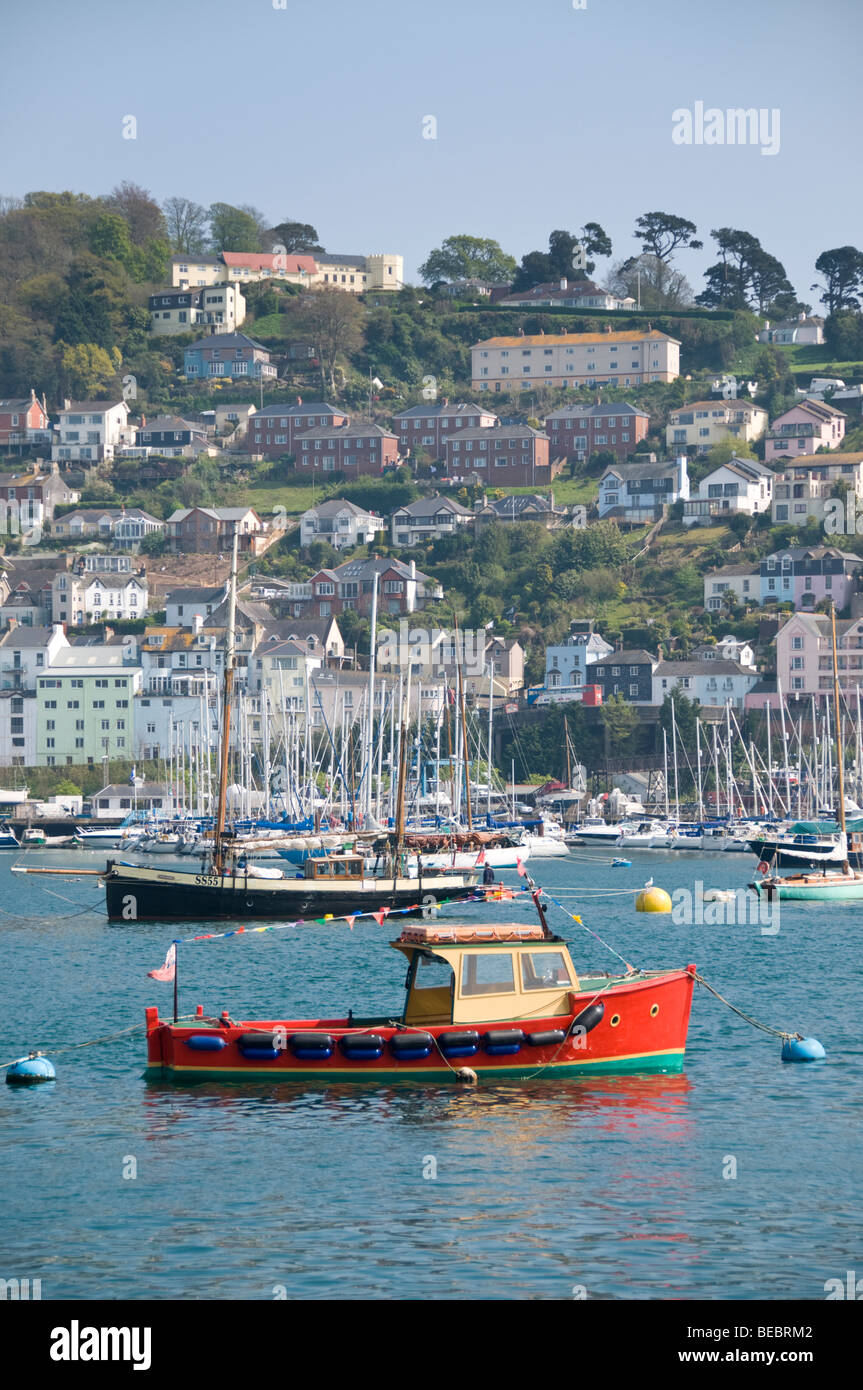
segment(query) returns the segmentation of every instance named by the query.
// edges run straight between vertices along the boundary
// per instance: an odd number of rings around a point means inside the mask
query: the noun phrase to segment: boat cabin
[[[350,880],[362,880],[364,872],[364,860],[358,855],[309,856],[305,861],[304,870],[306,879],[336,878]]]
[[[579,981],[564,940],[543,933],[542,927],[508,923],[487,927],[420,925],[407,927],[400,938],[390,944],[407,956],[406,1001],[402,1022],[416,1026],[449,1023],[471,1024],[499,1020],[535,1019],[572,1013],[571,994],[579,989]]]

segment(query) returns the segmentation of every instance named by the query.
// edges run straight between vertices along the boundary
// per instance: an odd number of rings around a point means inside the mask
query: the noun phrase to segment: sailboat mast
[[[214,869],[220,874],[223,870],[223,840],[225,825],[230,729],[230,712],[234,678],[236,597],[238,558],[238,530],[235,523],[232,544],[232,554],[228,601],[228,611],[222,709],[222,741],[220,753],[220,767],[218,805],[214,839]]]
[[[839,704],[839,686],[836,629],[835,604],[831,606],[834,701],[834,712],[836,736],[839,809],[839,823],[845,847],[845,868],[848,869],[847,842],[845,815],[843,749],[842,750]]]
[[[467,818],[467,829],[472,830],[472,814],[470,784],[470,770],[468,740],[463,677],[459,649],[460,641],[457,617],[454,612],[455,648],[462,736]]]

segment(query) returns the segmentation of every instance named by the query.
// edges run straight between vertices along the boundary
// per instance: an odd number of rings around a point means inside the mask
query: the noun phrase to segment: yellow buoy
[[[663,889],[656,886],[646,887],[637,894],[635,906],[638,912],[667,913],[672,910],[672,901],[670,895]]]

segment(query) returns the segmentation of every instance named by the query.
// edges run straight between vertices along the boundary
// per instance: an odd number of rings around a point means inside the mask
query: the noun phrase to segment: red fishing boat
[[[173,1081],[218,1080],[430,1081],[569,1076],[598,1072],[677,1071],[682,1068],[696,968],[577,976],[565,940],[549,931],[538,889],[531,885],[540,923],[447,924],[435,921],[409,925],[390,945],[406,957],[405,1001],[392,1015],[240,1020],[206,1017],[201,1006],[193,1019],[160,1020],[156,1007],[147,1009],[148,1079]]]

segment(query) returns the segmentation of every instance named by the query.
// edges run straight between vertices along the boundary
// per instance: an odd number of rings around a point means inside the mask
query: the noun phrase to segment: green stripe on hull
[[[416,1067],[329,1069],[309,1067],[279,1070],[255,1068],[214,1069],[150,1066],[144,1074],[147,1081],[254,1081],[258,1082],[314,1080],[324,1082],[365,1081],[449,1081],[461,1066],[468,1067],[472,1059],[466,1057],[450,1068],[420,1068]],[[620,1074],[647,1071],[678,1072],[683,1068],[684,1049],[671,1049],[666,1051],[633,1056],[575,1062],[486,1067],[474,1068],[480,1080],[502,1077],[527,1079],[537,1075],[573,1076],[577,1075]]]

